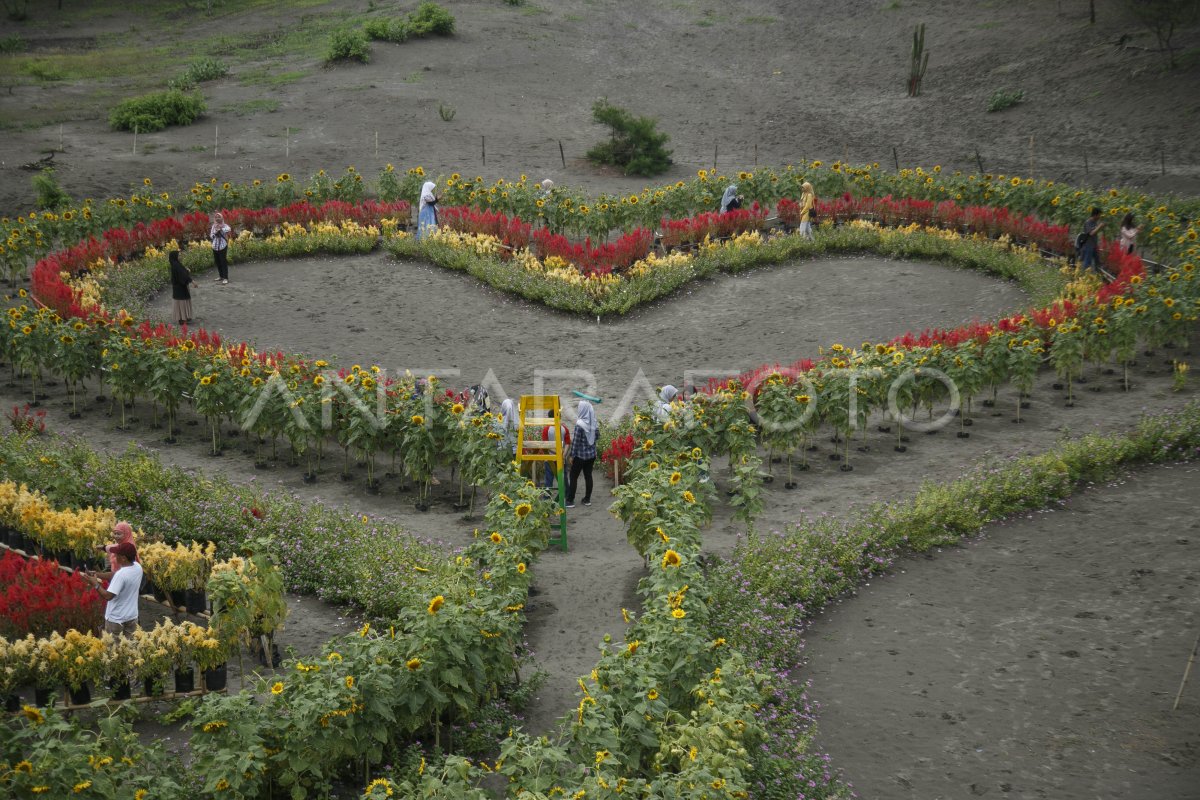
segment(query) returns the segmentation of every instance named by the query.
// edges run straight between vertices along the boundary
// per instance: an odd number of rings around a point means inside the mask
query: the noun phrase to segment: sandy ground
[[[74,196],[107,197],[151,177],[158,186],[175,191],[212,176],[231,182],[355,166],[371,175],[388,162],[440,172],[477,172],[489,178],[527,173],[600,190],[641,188],[646,182],[594,170],[582,156],[605,132],[591,122],[590,107],[601,96],[636,113],[654,116],[672,139],[677,167],[652,182],[673,181],[714,165],[725,172],[810,159],[951,167],[1095,183],[1120,182],[1194,194],[1200,186],[1200,144],[1193,135],[1200,60],[1188,56],[1189,66],[1164,74],[1151,35],[1132,22],[1118,0],[1097,0],[1097,24],[1088,25],[1086,3],[1019,0],[1002,4],[945,0],[751,0],[731,5],[709,0],[645,0],[634,5],[607,0],[559,0],[513,7],[493,0],[446,0],[458,20],[455,38],[373,45],[371,63],[324,68],[315,59],[295,56],[233,62],[230,76],[203,86],[210,112],[191,126],[140,136],[135,154],[131,134],[109,131],[107,109],[132,92],[128,81],[44,82],[18,77],[0,97],[0,115],[12,126],[0,140],[0,212],[24,211],[33,199],[28,175],[17,167],[60,145],[58,179]],[[0,19],[0,36],[21,35],[36,52],[86,52],[106,36],[121,35],[151,47],[220,33],[271,36],[308,14],[362,14],[361,4],[337,0],[295,12],[219,10],[219,23],[163,26],[132,3],[115,15],[96,14],[67,28],[50,3],[32,9],[33,20],[19,25]],[[905,94],[913,26],[925,22],[930,63],[920,99]],[[1022,89],[1026,102],[998,115],[985,112],[988,99],[997,89]],[[273,75],[297,71],[305,76],[275,87],[242,80],[263,68]],[[1194,28],[1175,35],[1181,53],[1195,47],[1200,36]],[[441,104],[456,108],[452,122],[438,118]],[[376,3],[407,12],[411,3]],[[275,111],[252,110],[266,101]]]
[[[977,796],[1101,800],[1128,798],[1191,799],[1200,785],[1200,691],[1193,674],[1177,711],[1170,711],[1200,625],[1196,601],[1200,567],[1200,522],[1196,522],[1193,492],[1200,491],[1200,469],[1193,465],[1153,468],[1078,494],[1060,508],[988,527],[983,536],[958,548],[901,562],[896,569],[832,608],[809,629],[805,678],[812,681],[812,696],[822,705],[819,740],[864,798],[936,800]]]

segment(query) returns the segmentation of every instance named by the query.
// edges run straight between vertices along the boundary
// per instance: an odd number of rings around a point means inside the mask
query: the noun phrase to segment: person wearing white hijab
[[[661,389],[659,396],[659,401],[655,408],[655,416],[658,422],[662,423],[669,419],[671,411],[671,404],[678,395],[678,389],[672,385],[668,384]]]
[[[741,199],[738,195],[738,189],[737,185],[729,185],[722,195],[720,207],[720,213],[724,213],[734,210],[741,208]]]
[[[502,403],[500,409],[501,419],[498,432],[502,435],[502,440],[514,455],[516,451],[516,441],[518,425],[518,408],[516,402],[511,398],[507,398]]]
[[[577,410],[577,419],[570,452],[571,464],[567,486],[566,508],[574,508],[579,476],[582,472],[585,482],[585,492],[582,501],[585,506],[590,506],[593,487],[593,467],[597,454],[596,444],[598,431],[598,421],[591,403],[585,400],[580,400]]]
[[[436,228],[438,224],[437,213],[437,206],[438,198],[435,192],[436,184],[432,181],[427,181],[423,184],[420,195],[418,214],[416,238],[420,239],[430,228]]]

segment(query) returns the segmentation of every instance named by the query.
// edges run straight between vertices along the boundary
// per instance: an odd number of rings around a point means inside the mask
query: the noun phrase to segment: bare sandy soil
[[[874,581],[824,615],[809,629],[807,678],[822,708],[819,741],[865,798],[935,800],[978,796],[1100,800],[1153,797],[1162,800],[1195,799],[1200,780],[1200,686],[1189,682],[1178,710],[1170,711],[1200,622],[1196,601],[1200,569],[1200,524],[1195,517],[1194,492],[1200,490],[1200,469],[1193,465],[1149,469],[1074,496],[1060,508],[989,527],[984,536],[953,550],[902,562],[892,575]]]
[[[225,56],[234,68],[228,77],[202,85],[210,112],[194,125],[139,137],[107,130],[106,111],[148,79],[46,82],[15,75],[0,98],[0,116],[10,128],[0,140],[0,212],[26,211],[33,199],[28,173],[16,168],[62,142],[58,178],[75,197],[106,198],[150,177],[161,189],[184,190],[195,181],[269,179],[284,171],[300,176],[352,165],[370,175],[387,163],[510,178],[522,172],[596,189],[637,189],[649,181],[611,175],[588,166],[582,156],[605,132],[590,121],[590,105],[602,96],[639,114],[655,116],[672,139],[677,167],[652,182],[687,177],[703,166],[729,171],[814,159],[956,168],[1098,183],[1116,182],[1194,194],[1200,186],[1200,145],[1195,136],[1200,60],[1189,54],[1180,69],[1164,73],[1151,35],[1132,22],[1118,0],[1097,0],[1097,23],[1090,26],[1085,2],[914,0],[752,0],[730,5],[708,0],[648,0],[634,4],[595,0],[530,1],[516,7],[491,0],[446,1],[458,22],[454,38],[373,44],[370,64],[323,67],[314,55],[269,56],[271,42],[306,18],[367,13],[359,3],[342,0],[286,12],[219,8],[216,20],[204,20],[198,8],[164,24],[145,0],[77,21],[59,14],[51,4],[34,4],[31,22],[0,21],[0,36],[21,35],[35,53],[87,53],[113,36],[133,47],[171,45],[183,54],[207,36],[256,37],[260,47]],[[913,26],[923,21],[931,57],[922,97],[910,100],[905,93]],[[986,113],[987,100],[997,89],[1022,89],[1026,102],[1002,113]],[[1174,38],[1181,52],[1193,51],[1200,37],[1193,27]],[[407,13],[413,4],[378,2],[375,6]],[[437,109],[444,104],[455,109],[453,121],[442,122]],[[160,82],[187,66],[183,55]]]

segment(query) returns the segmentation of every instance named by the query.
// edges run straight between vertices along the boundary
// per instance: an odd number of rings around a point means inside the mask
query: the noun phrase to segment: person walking
[[[103,587],[100,577],[93,575],[87,576],[106,602],[104,632],[131,638],[138,627],[139,611],[139,595],[143,577],[142,566],[137,563],[136,547],[130,542],[123,542],[116,546],[113,552],[118,567],[107,587]]]
[[[1142,227],[1136,225],[1133,213],[1127,213],[1123,219],[1120,226],[1120,248],[1122,253],[1129,254],[1134,254],[1136,247],[1136,238]]]
[[[419,203],[416,238],[420,239],[432,229],[436,229],[438,225],[437,206],[438,198],[436,194],[436,183],[432,181],[426,181],[422,186]]]
[[[812,220],[814,215],[816,198],[813,187],[810,182],[805,181],[802,185],[800,218],[800,222],[798,231],[801,236],[810,240],[814,238],[812,226]]]
[[[170,251],[169,257],[173,304],[173,313],[178,325],[182,326],[192,321],[192,313],[191,297],[189,289],[197,286],[190,273],[182,263],[178,251]]]
[[[1083,231],[1077,239],[1077,246],[1081,267],[1085,269],[1095,269],[1099,267],[1098,248],[1098,233],[1103,227],[1105,223],[1100,220],[1101,214],[1101,209],[1097,207],[1092,207],[1089,218],[1084,222]]]
[[[597,453],[596,443],[598,430],[598,421],[591,403],[585,399],[578,403],[577,420],[570,450],[571,464],[567,486],[567,508],[574,508],[578,485],[578,480],[581,472],[585,481],[585,492],[582,501],[584,506],[590,506],[593,487],[593,468]]]
[[[231,232],[230,226],[226,224],[221,213],[213,213],[209,236],[212,245],[214,261],[218,271],[218,277],[213,281],[228,285],[228,249]]]

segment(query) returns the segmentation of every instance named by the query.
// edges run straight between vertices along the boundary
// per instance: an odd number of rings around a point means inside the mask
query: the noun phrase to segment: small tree
[[[1200,15],[1200,0],[1126,0],[1127,5],[1138,22],[1152,31],[1158,40],[1160,50],[1167,54],[1168,68],[1174,68],[1177,64],[1171,40],[1176,29],[1192,22]]]
[[[666,171],[671,164],[671,151],[665,148],[670,135],[656,131],[657,120],[647,117],[635,117],[627,111],[612,105],[604,98],[593,104],[593,117],[595,122],[608,126],[611,131],[610,140],[598,144],[587,152],[587,157],[595,163],[621,166],[627,175],[653,176]]]

